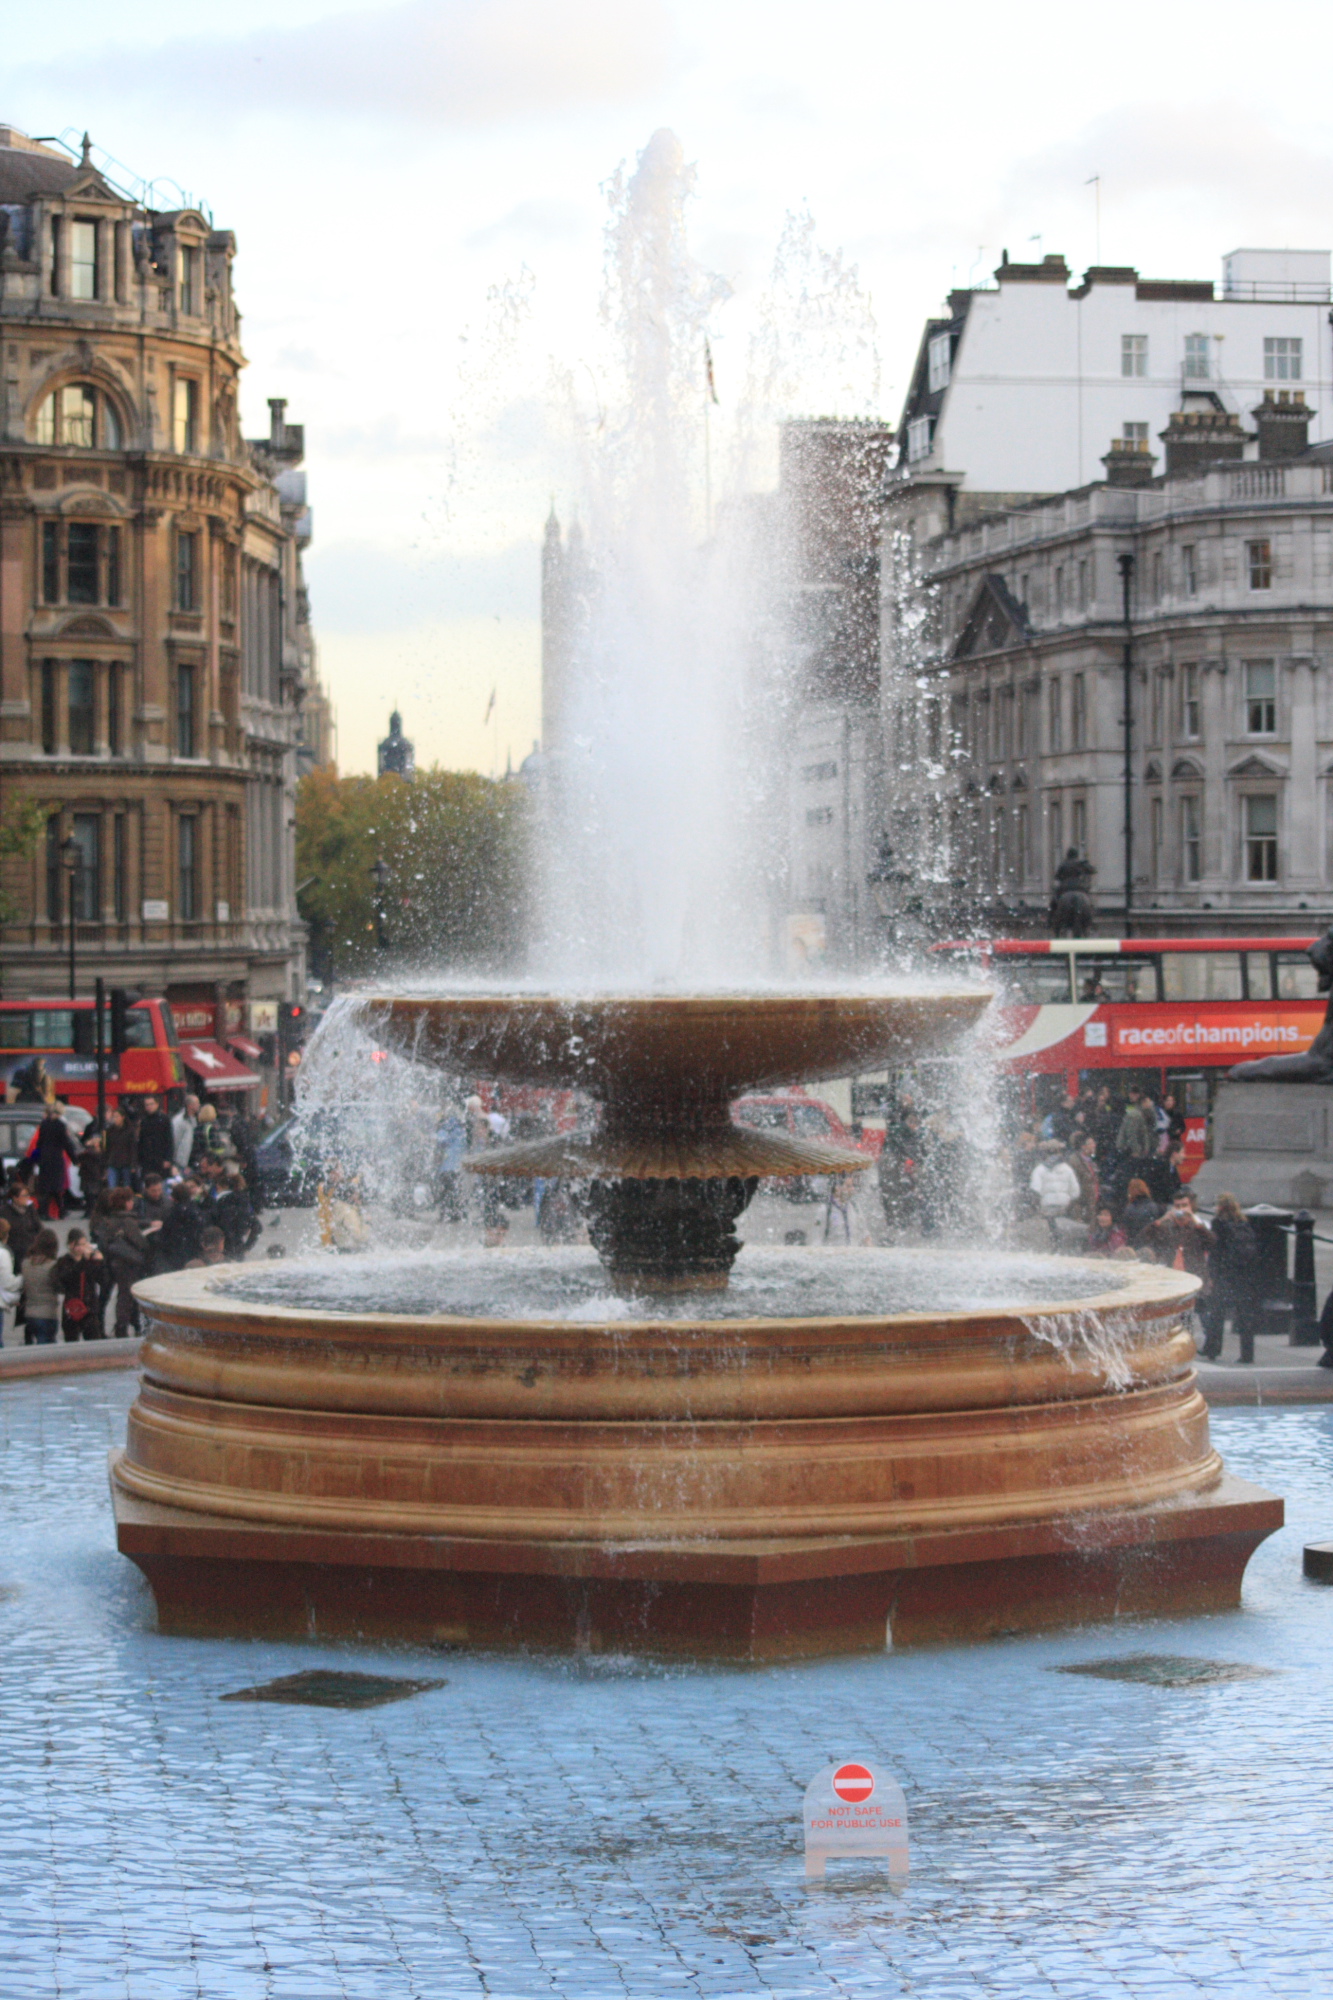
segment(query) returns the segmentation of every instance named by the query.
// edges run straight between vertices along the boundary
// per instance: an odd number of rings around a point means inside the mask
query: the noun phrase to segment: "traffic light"
[[[127,989],[113,988],[110,994],[111,1039],[111,1053],[118,1058],[125,1050],[129,1044],[128,1018],[130,1006],[138,996]]]

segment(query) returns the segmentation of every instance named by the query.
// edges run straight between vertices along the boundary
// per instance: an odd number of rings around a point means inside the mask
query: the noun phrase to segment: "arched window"
[[[114,405],[101,390],[89,383],[71,383],[56,390],[44,400],[38,411],[36,442],[45,445],[66,445],[87,448],[118,449],[121,443],[121,428]]]

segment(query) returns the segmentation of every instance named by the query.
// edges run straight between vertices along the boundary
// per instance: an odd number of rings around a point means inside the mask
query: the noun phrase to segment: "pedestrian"
[[[56,1264],[56,1282],[62,1298],[61,1324],[66,1342],[105,1338],[104,1311],[108,1282],[107,1268],[101,1253],[82,1230],[72,1229],[68,1235],[64,1254]]]
[[[1126,1192],[1126,1200],[1121,1222],[1131,1248],[1138,1249],[1145,1233],[1164,1211],[1162,1205],[1154,1201],[1144,1180],[1136,1177],[1130,1180]]]
[[[140,1325],[139,1309],[132,1287],[147,1274],[151,1236],[161,1226],[153,1223],[141,1226],[132,1213],[134,1194],[128,1187],[113,1190],[109,1198],[110,1218],[105,1237],[105,1258],[115,1284],[114,1334],[119,1338],[127,1337],[132,1326],[137,1333]]]
[[[175,1184],[172,1190],[170,1211],[161,1226],[161,1233],[156,1252],[162,1270],[168,1272],[181,1270],[199,1256],[200,1236],[205,1222],[200,1207],[200,1185],[192,1176]]]
[[[86,1136],[78,1158],[80,1184],[85,1216],[90,1218],[106,1184],[106,1170],[103,1135],[94,1130]]]
[[[440,1220],[455,1222],[463,1220],[465,1212],[461,1180],[462,1162],[468,1143],[467,1127],[461,1110],[454,1100],[446,1104],[434,1136],[436,1201]]]
[[[1205,1336],[1202,1354],[1209,1360],[1221,1359],[1226,1322],[1230,1319],[1238,1336],[1240,1364],[1252,1365],[1258,1298],[1258,1246],[1254,1231],[1233,1195],[1226,1193],[1217,1195],[1212,1222],[1212,1243],[1208,1288],[1200,1309]]]
[[[214,1225],[203,1229],[201,1233],[199,1254],[190,1260],[189,1268],[197,1268],[221,1264],[227,1260],[227,1252],[223,1231]]]
[[[199,1117],[200,1101],[196,1095],[187,1093],[182,1108],[171,1119],[173,1161],[182,1173],[190,1166],[192,1150]]]
[[[1097,1148],[1095,1138],[1086,1136],[1071,1155],[1071,1163],[1079,1182],[1080,1193],[1077,1208],[1078,1216],[1090,1225],[1094,1222],[1100,1203],[1100,1183],[1097,1165]]]
[[[155,1174],[145,1177],[142,1192],[134,1203],[131,1211],[141,1226],[152,1223],[159,1226],[149,1239],[149,1254],[147,1276],[157,1275],[161,1268],[161,1227],[171,1213],[172,1203],[161,1177]]]
[[[257,1239],[262,1227],[255,1214],[241,1169],[237,1164],[231,1164],[224,1169],[220,1190],[213,1206],[213,1223],[222,1231],[228,1261],[242,1261]]]
[[[1053,1243],[1060,1241],[1056,1222],[1067,1215],[1080,1195],[1080,1180],[1061,1147],[1052,1143],[1050,1152],[1034,1167],[1030,1180],[1031,1191],[1036,1197],[1041,1215],[1047,1222]]]
[[[24,1313],[24,1345],[55,1344],[59,1322],[59,1303],[56,1274],[59,1244],[55,1231],[45,1226],[39,1232],[24,1263],[19,1285]]]
[[[8,1246],[16,1275],[21,1273],[24,1260],[32,1248],[41,1225],[39,1209],[30,1189],[24,1181],[15,1178],[4,1202],[0,1204],[0,1216],[8,1225]]]
[[[1195,1214],[1194,1196],[1188,1189],[1181,1189],[1167,1211],[1149,1226],[1142,1237],[1143,1244],[1161,1264],[1184,1270],[1201,1279],[1206,1278],[1212,1241],[1211,1231]]]
[[[1145,1112],[1140,1091],[1136,1088],[1131,1088],[1116,1140],[1117,1151],[1127,1161],[1137,1163],[1150,1157],[1155,1150],[1156,1136],[1156,1123]]]
[[[0,1216],[0,1347],[4,1346],[4,1325],[6,1312],[14,1308],[20,1298],[20,1289],[8,1244],[10,1231],[8,1221]]]
[[[139,1123],[136,1165],[140,1175],[155,1173],[162,1177],[173,1163],[173,1137],[171,1121],[161,1109],[159,1099],[151,1094],[144,1097],[142,1114]]]
[[[130,1186],[137,1156],[137,1134],[123,1107],[119,1105],[111,1107],[104,1145],[107,1184],[112,1189]]]
[[[1133,1256],[1128,1247],[1124,1230],[1115,1221],[1110,1207],[1103,1206],[1098,1210],[1085,1246],[1089,1255],[1115,1258]]]
[[[69,1176],[69,1163],[77,1159],[78,1149],[67,1125],[53,1103],[47,1110],[35,1133],[32,1148],[37,1167],[37,1197],[39,1212],[51,1220],[59,1220],[64,1214]]]

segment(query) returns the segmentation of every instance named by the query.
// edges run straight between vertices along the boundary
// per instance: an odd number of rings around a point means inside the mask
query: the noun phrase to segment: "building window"
[[[197,532],[178,531],[176,538],[176,571],[175,608],[180,611],[195,611],[198,607],[199,578],[198,573],[199,551],[199,536]]]
[[[198,911],[197,818],[192,815],[181,815],[178,821],[179,902],[181,921],[196,921]]]
[[[1247,543],[1247,556],[1249,587],[1252,591],[1269,590],[1272,586],[1272,564],[1271,543],[1267,538]]]
[[[1148,739],[1149,748],[1160,746],[1162,739],[1163,680],[1161,673],[1154,673],[1151,677],[1149,685],[1149,706]]]
[[[174,383],[173,396],[173,435],[174,447],[177,452],[192,454],[197,451],[197,422],[198,384],[193,378],[177,376]]]
[[[201,250],[196,246],[181,246],[178,251],[178,301],[180,313],[197,317],[201,310]]]
[[[1266,337],[1263,342],[1265,379],[1280,381],[1298,381],[1302,379],[1302,339],[1292,337]]]
[[[50,246],[51,256],[49,275],[49,288],[51,296],[59,296],[59,278],[62,218],[55,214],[51,218]]]
[[[1148,336],[1140,334],[1128,334],[1121,337],[1121,371],[1123,377],[1145,377],[1148,372]]]
[[[66,598],[70,604],[96,605],[99,601],[99,538],[97,524],[78,520],[69,522],[67,534]]]
[[[48,521],[42,524],[42,555],[41,592],[42,602],[46,604],[57,604],[60,600],[59,529],[58,522]]]
[[[1029,807],[1025,804],[1020,804],[1016,811],[1016,874],[1019,881],[1026,881],[1029,871],[1030,840],[1029,829]]]
[[[928,385],[931,392],[943,390],[949,385],[951,366],[951,335],[946,331],[931,338],[928,344]]]
[[[1210,336],[1202,332],[1185,336],[1184,377],[1188,380],[1206,380],[1210,378]]]
[[[1276,669],[1273,661],[1256,661],[1246,663],[1246,730],[1251,735],[1275,735],[1277,731],[1276,712]]]
[[[1252,794],[1245,797],[1246,879],[1250,882],[1274,882],[1278,879],[1277,800],[1276,794]]]
[[[1081,612],[1086,612],[1090,604],[1090,565],[1087,559],[1081,559],[1078,565],[1078,607]]]
[[[1053,753],[1061,751],[1063,747],[1063,736],[1062,727],[1063,713],[1060,680],[1054,677],[1048,684],[1048,748]]]
[[[1184,596],[1192,598],[1197,594],[1197,573],[1196,550],[1194,545],[1183,545],[1181,550],[1182,566],[1182,585]]]
[[[39,407],[36,425],[36,442],[42,445],[88,448],[119,449],[121,442],[121,429],[115,408],[109,399],[91,384],[73,382],[53,391]]]
[[[932,443],[932,418],[927,415],[911,420],[907,426],[909,463],[916,463],[930,455]]]
[[[69,262],[70,296],[77,300],[95,300],[98,296],[97,222],[86,219],[74,219],[70,225],[70,258]]]
[[[106,602],[108,606],[120,606],[122,601],[121,530],[118,526],[109,526],[106,531]]]
[[[1151,844],[1152,874],[1155,884],[1161,880],[1163,834],[1163,800],[1159,797],[1153,797],[1151,804]]]
[[[1198,795],[1189,794],[1182,797],[1180,803],[1181,827],[1182,870],[1185,883],[1197,883],[1201,878],[1201,819],[1200,800]]]
[[[179,757],[193,758],[196,754],[195,669],[193,665],[179,665],[177,671],[176,751]]]
[[[43,753],[54,756],[57,748],[57,716],[56,711],[57,689],[57,671],[55,661],[47,660],[41,664],[41,728]]]
[[[60,849],[62,836],[61,815],[57,812],[48,816],[45,833],[46,886],[47,919],[52,926],[60,925],[64,920],[64,888]]]
[[[95,666],[91,660],[71,660],[68,666],[68,694],[69,748],[73,755],[91,756],[94,752],[95,736]]]
[[[1071,841],[1081,854],[1087,854],[1087,815],[1086,800],[1077,797],[1072,803],[1071,812]]]
[[[75,920],[89,923],[100,921],[100,837],[101,823],[99,814],[76,814],[72,817],[72,836],[79,850],[78,866],[72,871],[72,886]]]
[[[1156,551],[1153,556],[1152,573],[1152,593],[1154,602],[1160,602],[1164,594],[1164,559],[1161,551]]]
[[[1200,737],[1199,669],[1195,662],[1181,667],[1181,736],[1189,741]]]
[[[1133,449],[1147,451],[1149,443],[1149,426],[1147,422],[1132,421],[1122,424],[1122,434],[1124,443]]]
[[[1053,878],[1056,867],[1064,857],[1062,806],[1059,797],[1053,797],[1049,804],[1050,870]]]
[[[124,814],[117,814],[113,823],[112,892],[114,918],[117,923],[126,923],[128,916],[128,898],[126,832],[126,819]]]
[[[123,755],[123,668],[113,663],[107,670],[107,747],[110,755],[118,757]]]
[[[1078,749],[1085,747],[1086,735],[1086,683],[1084,674],[1076,673],[1072,679],[1071,722],[1071,748]],[[1076,804],[1075,813],[1079,810]]]

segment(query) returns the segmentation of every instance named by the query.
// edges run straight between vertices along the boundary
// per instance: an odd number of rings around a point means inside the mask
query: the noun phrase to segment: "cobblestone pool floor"
[[[0,1992],[6,2000],[419,2000],[783,1995],[972,2000],[974,1996],[1324,2000],[1333,1990],[1333,1929],[1328,1912],[1333,1793],[1333,1590],[1302,1581],[1301,1542],[1333,1536],[1333,1411],[1230,1410],[1214,1415],[1214,1434],[1234,1470],[1287,1495],[1290,1526],[1258,1554],[1239,1613],[919,1653],[754,1670],[660,1669],[629,1661],[550,1663],[376,1650],[159,1639],[139,1575],[113,1551],[104,1452],[121,1438],[134,1380],[99,1376],[10,1385],[0,1396],[0,1586]],[[807,1892],[798,1841],[801,1789],[821,1764],[860,1752],[884,1761],[903,1781],[912,1815],[913,1879],[904,1894],[850,1868]],[[316,1665],[446,1680],[446,1686],[385,1707],[351,1711],[220,1700],[226,1693]],[[1171,1689],[1051,1671],[1059,1665],[1144,1650],[1267,1666],[1272,1677]]]

